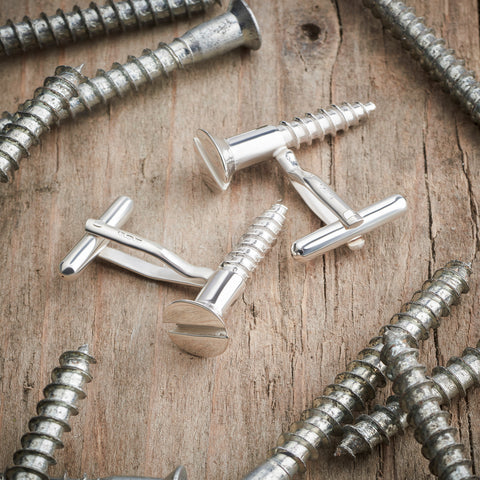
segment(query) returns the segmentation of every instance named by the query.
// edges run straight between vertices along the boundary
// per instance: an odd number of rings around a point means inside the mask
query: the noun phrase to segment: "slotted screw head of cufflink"
[[[205,357],[211,357],[219,355],[225,351],[228,346],[230,340],[224,319],[226,312],[244,290],[247,279],[274,244],[284,224],[287,208],[281,204],[276,204],[256,219],[239,241],[235,248],[226,257],[216,272],[212,275],[195,300],[183,300],[175,301],[166,308],[164,314],[164,322],[177,325],[169,334],[170,338],[181,349],[193,355]]]
[[[374,103],[362,104],[358,102],[352,104],[344,103],[339,106],[333,105],[325,109],[321,109],[315,114],[307,114],[302,118],[297,117],[291,122],[284,122],[276,126],[267,126],[226,139],[215,136],[204,130],[198,130],[194,143],[201,169],[202,177],[207,185],[214,191],[225,191],[229,186],[235,172],[242,169],[274,157],[274,152],[283,147],[299,149],[302,143],[310,144],[316,139],[322,140],[327,136],[335,136],[339,131],[344,131],[365,121],[375,109]]]

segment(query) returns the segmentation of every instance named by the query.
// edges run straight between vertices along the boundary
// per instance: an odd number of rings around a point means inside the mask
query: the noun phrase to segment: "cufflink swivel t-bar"
[[[64,278],[73,279],[79,274],[97,257],[133,272],[151,279],[198,287],[203,287],[195,300],[180,300],[172,303],[165,309],[164,322],[177,325],[169,333],[170,338],[182,349],[194,355],[206,357],[216,356],[224,352],[228,346],[229,339],[224,320],[225,314],[241,294],[251,273],[273,245],[284,224],[287,208],[280,204],[276,204],[256,219],[233,250],[225,258],[217,270],[192,265],[161,245],[120,229],[129,217],[133,208],[133,201],[127,197],[119,197],[98,220],[87,220],[85,229],[87,233],[62,261],[60,265],[60,273]],[[153,256],[166,266],[156,265],[114,248],[108,247],[109,241],[135,249]]]
[[[212,190],[227,190],[234,172],[269,159],[275,158],[288,176],[292,184],[310,209],[327,225],[292,244],[292,254],[295,260],[306,261],[346,243],[352,251],[362,248],[364,244],[362,235],[404,213],[406,209],[406,201],[402,196],[395,195],[357,212],[341,199],[333,189],[314,174],[301,168],[291,148],[299,148],[303,142],[310,145],[316,138],[322,140],[328,135],[334,135],[364,121],[375,109],[375,104],[345,103],[339,106],[333,105],[327,109],[322,109],[316,114],[308,114],[303,118],[297,118],[292,122],[283,122],[277,126],[267,126],[226,139],[218,138],[203,130],[199,131],[194,141],[197,152],[202,160],[201,165],[203,178]]]

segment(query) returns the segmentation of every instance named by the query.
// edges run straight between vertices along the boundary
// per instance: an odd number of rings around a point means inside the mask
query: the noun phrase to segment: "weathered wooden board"
[[[250,0],[263,30],[264,43],[260,52],[237,52],[174,76],[171,80],[53,130],[23,163],[13,183],[0,187],[0,443],[0,471],[8,465],[61,352],[89,342],[98,361],[86,399],[51,473],[100,477],[113,474],[163,476],[180,462],[187,466],[190,479],[240,479],[265,458],[278,437],[366,344],[434,270],[455,257],[473,262],[474,271],[480,270],[477,254],[479,245],[480,145],[478,129],[382,28],[358,0]],[[174,299],[195,297],[194,290],[157,284],[97,262],[71,284],[57,275],[58,262],[81,236],[86,218],[99,216],[118,195],[125,194],[137,201],[135,211],[126,228],[170,247],[194,263],[215,267],[253,218],[281,197],[290,209],[287,227],[273,251],[256,272],[228,319],[233,341],[227,353],[213,360],[198,359],[180,352],[169,340],[162,319],[163,308]],[[193,132],[201,126],[225,137],[340,101],[374,101],[379,108],[368,124],[298,153],[304,165],[332,183],[351,204],[360,208],[396,192],[404,195],[410,204],[407,216],[369,235],[365,250],[354,253],[342,248],[302,267],[289,257],[289,243],[320,226],[273,162],[238,173],[227,193],[214,194],[202,183],[192,147]],[[168,26],[0,61],[0,108],[13,112],[59,64],[84,65],[86,75],[179,34],[201,19]],[[335,460],[326,454],[308,470],[305,479],[431,478],[418,446],[410,433],[355,463]],[[419,0],[410,2],[467,60],[472,69],[480,70],[478,6],[477,1]],[[480,339],[478,274],[472,278],[472,291],[424,347],[422,357],[431,368]],[[480,469],[480,394],[472,393],[452,407],[453,419]],[[73,7],[74,1],[2,0],[0,21]]]

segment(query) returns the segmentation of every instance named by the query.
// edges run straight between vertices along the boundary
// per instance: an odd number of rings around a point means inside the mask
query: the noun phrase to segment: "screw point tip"
[[[78,348],[78,351],[83,352],[81,353],[89,354],[89,346],[88,344],[84,344]]]

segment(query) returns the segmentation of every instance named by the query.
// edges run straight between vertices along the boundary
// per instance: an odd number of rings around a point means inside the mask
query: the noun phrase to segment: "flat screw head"
[[[253,50],[257,50],[261,47],[262,41],[259,25],[251,9],[244,0],[233,0],[230,4],[229,9],[238,19],[245,41],[244,46]]]
[[[222,354],[227,348],[229,343],[229,339],[223,319],[208,306],[196,301],[184,300],[178,300],[166,307],[164,322],[176,324],[176,328],[168,333],[172,341],[181,349],[193,355],[203,357],[213,357]]]
[[[226,141],[216,137],[204,130],[198,130],[197,135],[194,139],[195,148],[199,162],[202,178],[209,188],[213,191],[226,191],[230,184],[234,171],[235,173],[234,162],[230,149]]]

